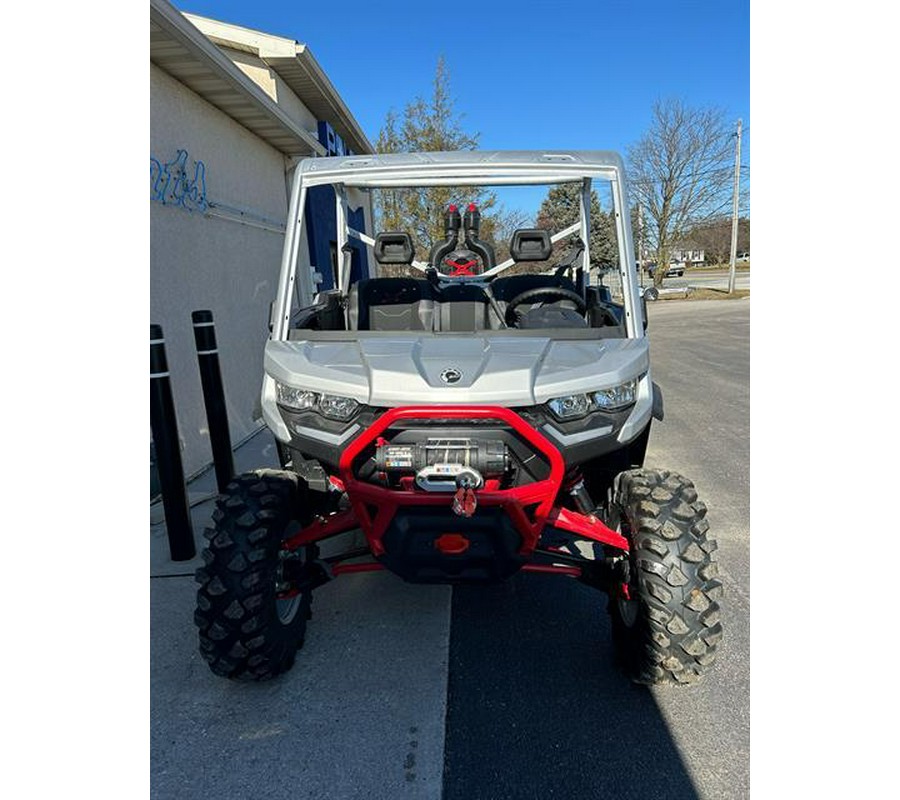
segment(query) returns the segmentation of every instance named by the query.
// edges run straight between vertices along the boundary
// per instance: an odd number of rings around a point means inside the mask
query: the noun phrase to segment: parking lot
[[[524,574],[496,587],[410,586],[388,573],[348,575],[318,590],[306,642],[291,673],[260,685],[233,684],[211,674],[199,655],[192,620],[195,586],[190,573],[201,560],[176,564],[168,560],[163,524],[151,525],[151,777],[153,798],[216,796],[230,798],[602,798],[743,798],[749,793],[749,300],[650,303],[652,376],[664,391],[666,419],[652,430],[647,465],[676,470],[693,479],[708,508],[712,533],[718,539],[726,631],[716,667],[697,687],[648,690],[628,683],[613,664],[605,596],[566,578]],[[237,452],[237,469],[276,464],[271,436],[263,431]],[[196,536],[211,514],[212,473],[191,485]]]

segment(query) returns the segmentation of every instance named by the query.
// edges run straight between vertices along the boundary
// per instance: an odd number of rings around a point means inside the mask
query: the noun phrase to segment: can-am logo
[[[448,384],[455,384],[462,378],[462,374],[457,368],[447,368],[439,375],[442,381]]]

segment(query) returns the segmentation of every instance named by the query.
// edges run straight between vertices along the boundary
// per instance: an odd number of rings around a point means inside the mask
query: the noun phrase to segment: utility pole
[[[643,232],[643,222],[642,203],[639,203],[638,208],[638,228],[639,232],[638,251],[638,257],[640,264],[640,285],[643,289],[644,281],[644,271],[646,267],[644,257]]]
[[[738,223],[739,194],[740,186],[740,168],[741,148],[742,122],[740,118],[737,123],[733,201],[732,234],[730,256],[730,268],[728,290],[729,294],[733,293],[735,288],[736,255],[737,249]]]

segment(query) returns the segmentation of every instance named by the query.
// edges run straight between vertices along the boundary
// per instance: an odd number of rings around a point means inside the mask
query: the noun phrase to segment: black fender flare
[[[662,391],[656,382],[652,382],[652,417],[662,422],[664,418],[664,404]]]

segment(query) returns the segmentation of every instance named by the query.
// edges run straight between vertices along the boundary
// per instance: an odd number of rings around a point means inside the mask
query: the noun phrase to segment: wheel
[[[609,602],[614,642],[624,668],[633,681],[645,684],[682,684],[695,682],[714,661],[722,632],[718,601],[722,594],[722,585],[717,579],[718,567],[712,556],[718,544],[707,536],[706,506],[699,500],[693,484],[681,475],[665,471],[631,470],[620,474],[616,479],[611,507],[611,521],[629,541],[629,581],[611,592]]]
[[[290,597],[279,597],[277,585],[281,582],[283,560],[287,552],[281,550],[281,543],[287,534],[299,528],[306,504],[306,485],[295,473],[272,470],[260,470],[237,476],[217,499],[213,519],[214,527],[203,532],[208,542],[202,553],[205,565],[195,572],[199,585],[195,622],[198,628],[201,654],[215,674],[232,679],[255,681],[266,680],[286,671],[293,665],[296,651],[302,646],[310,610],[311,592],[307,591]]]

